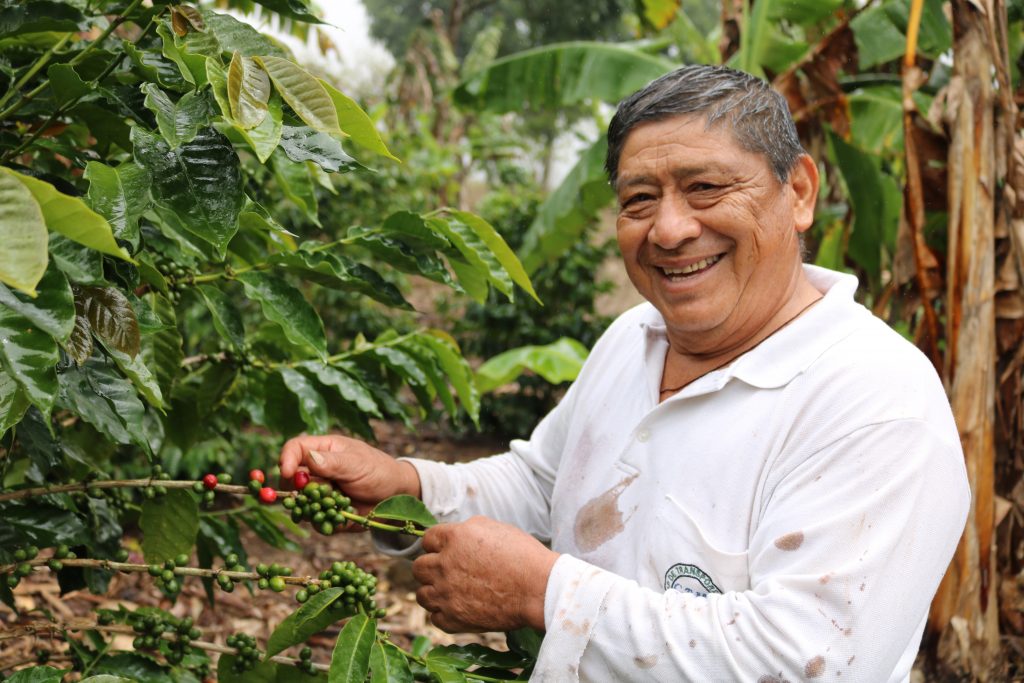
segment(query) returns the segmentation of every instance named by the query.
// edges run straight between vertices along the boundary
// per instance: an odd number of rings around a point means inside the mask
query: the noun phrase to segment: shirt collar
[[[863,316],[872,315],[852,298],[859,284],[856,276],[805,264],[803,269],[811,284],[824,293],[823,298],[800,316],[736,359],[727,366],[705,376],[718,388],[725,386],[732,377],[758,388],[778,388],[786,385],[804,371],[829,348],[847,336],[863,322]],[[640,324],[648,341],[667,338],[664,320],[654,307],[650,305]]]

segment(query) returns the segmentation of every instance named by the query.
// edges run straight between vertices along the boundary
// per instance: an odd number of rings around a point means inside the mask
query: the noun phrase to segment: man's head
[[[754,344],[817,295],[801,269],[800,235],[812,225],[818,185],[817,166],[802,150],[784,102],[761,81],[731,70],[715,67],[685,67],[657,81],[622,103],[610,127],[608,166],[618,200],[617,236],[627,273],[638,290],[664,317],[674,349],[711,356]]]
[[[728,127],[739,146],[748,151],[764,155],[777,178],[784,183],[797,160],[804,153],[785,99],[764,81],[748,74],[722,66],[688,65],[662,76],[621,102],[608,128],[608,149],[605,167],[614,188],[618,178],[618,167],[623,145],[630,132],[640,124],[682,115],[694,115],[704,118],[708,129],[718,124]]]

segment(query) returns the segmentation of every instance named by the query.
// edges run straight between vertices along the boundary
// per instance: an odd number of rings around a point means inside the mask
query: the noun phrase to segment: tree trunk
[[[947,118],[950,132],[949,169],[949,217],[948,238],[945,379],[963,445],[972,494],[968,523],[952,563],[933,604],[930,620],[932,628],[941,631],[940,657],[978,680],[988,680],[999,662],[998,573],[995,563],[995,407],[997,362],[995,312],[995,237],[997,178],[995,120],[996,99],[992,86],[992,71],[1002,63],[991,29],[993,18],[1006,12],[1000,0],[953,0],[954,74],[948,90]]]

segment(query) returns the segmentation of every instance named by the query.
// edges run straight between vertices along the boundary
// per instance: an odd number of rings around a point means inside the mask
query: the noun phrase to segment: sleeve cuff
[[[457,469],[443,463],[413,458],[398,458],[409,463],[416,469],[420,480],[421,492],[421,499],[429,510],[442,522],[457,521],[456,514],[464,495],[462,480],[458,475]]]
[[[618,576],[569,555],[562,554],[553,567],[549,577],[545,597],[545,619],[546,633],[531,680],[546,681],[578,681],[580,661],[592,637],[605,598]]]

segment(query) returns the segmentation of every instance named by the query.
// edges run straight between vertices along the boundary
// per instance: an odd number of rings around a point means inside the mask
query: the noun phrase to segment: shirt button
[[[638,441],[642,443],[646,443],[649,439],[650,435],[649,431],[645,430],[641,430],[637,432],[636,437]]]

